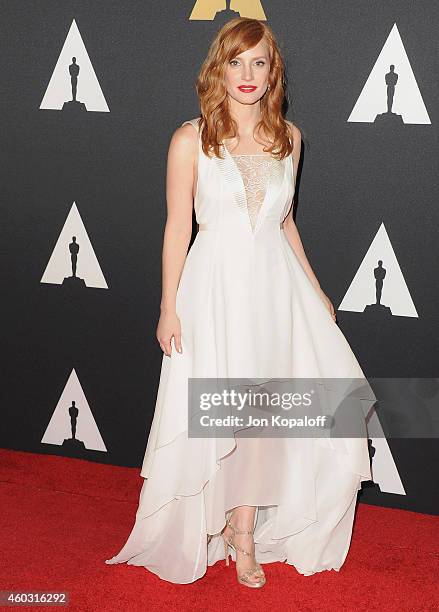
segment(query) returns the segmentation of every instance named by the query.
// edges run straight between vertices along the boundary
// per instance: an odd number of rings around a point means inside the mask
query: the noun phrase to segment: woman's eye
[[[258,60],[256,63],[256,64],[264,66],[265,65],[265,61],[263,60]],[[238,60],[231,60],[229,63],[232,65],[236,65],[238,62],[239,64]]]

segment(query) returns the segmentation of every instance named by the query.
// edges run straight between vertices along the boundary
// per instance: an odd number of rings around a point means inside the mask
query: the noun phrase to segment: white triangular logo
[[[375,316],[395,316],[418,317],[418,315],[385,227],[382,223],[347,291],[340,305],[339,310],[358,312],[363,312]]]
[[[110,112],[75,20],[73,20],[41,103],[39,109],[61,110],[76,113],[88,111]]]
[[[68,287],[79,288],[86,286],[97,288],[108,288],[107,284],[78,210],[74,201],[51,255],[41,280],[42,283],[63,284]]]
[[[378,433],[377,437],[371,437],[372,446],[375,450],[372,459],[372,476],[373,482],[380,486],[380,492],[406,495],[406,493],[387,440],[384,435],[382,428],[375,410],[374,410],[368,422],[368,429]]]
[[[94,450],[107,452],[107,450],[75,371],[73,368],[50,420],[41,442],[54,445],[65,446],[70,449],[74,447],[77,450]]]
[[[413,124],[432,124],[429,117],[396,24],[395,22],[349,117],[348,122],[385,123],[390,125]]]

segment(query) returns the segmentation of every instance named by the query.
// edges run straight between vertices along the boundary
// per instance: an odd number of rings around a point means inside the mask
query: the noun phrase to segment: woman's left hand
[[[336,320],[336,315],[334,307],[332,303],[328,297],[323,291],[320,287],[316,290],[326,306],[334,321]]]

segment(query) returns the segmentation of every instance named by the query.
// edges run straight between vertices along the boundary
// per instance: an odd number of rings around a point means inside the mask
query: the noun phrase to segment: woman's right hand
[[[181,328],[180,321],[175,311],[171,312],[161,311],[156,333],[156,336],[162,350],[167,356],[171,356],[171,340],[173,336],[176,349],[179,353],[182,353],[181,338]]]

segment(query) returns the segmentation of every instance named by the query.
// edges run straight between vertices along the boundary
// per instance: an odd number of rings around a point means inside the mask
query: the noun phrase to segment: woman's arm
[[[290,212],[283,223],[284,232],[288,241],[295,253],[308,277],[315,288],[320,290],[320,285],[318,280],[314,273],[305,253],[303,245],[296,225],[292,217],[292,212]]]
[[[311,282],[316,289],[320,288],[319,282],[313,271],[305,253],[303,245],[296,225],[293,219],[292,206],[287,216],[283,222],[283,229],[289,243],[295,253]],[[287,123],[289,124],[292,131],[293,145],[293,176],[294,184],[296,184],[297,169],[301,151],[301,132],[294,124],[288,121]]]
[[[336,319],[335,310],[331,301],[323,291],[317,278],[308,260],[301,240],[300,235],[292,215],[292,205],[289,212],[283,223],[283,230],[288,242],[295,253],[310,281],[322,299],[331,315],[334,320]],[[292,131],[293,139],[293,156],[294,160],[293,167],[293,174],[294,184],[296,184],[297,169],[301,150],[301,132],[295,125],[288,121]]]
[[[181,332],[176,311],[176,298],[178,286],[185,261],[192,233],[192,218],[194,185],[195,179],[194,175],[197,165],[198,145],[197,134],[192,125],[187,124],[176,129],[171,139],[168,152],[166,183],[167,217],[164,233],[162,256],[162,293],[160,307],[161,314],[157,330],[157,338],[166,355],[171,355],[171,339],[174,335],[176,348],[181,353]]]

